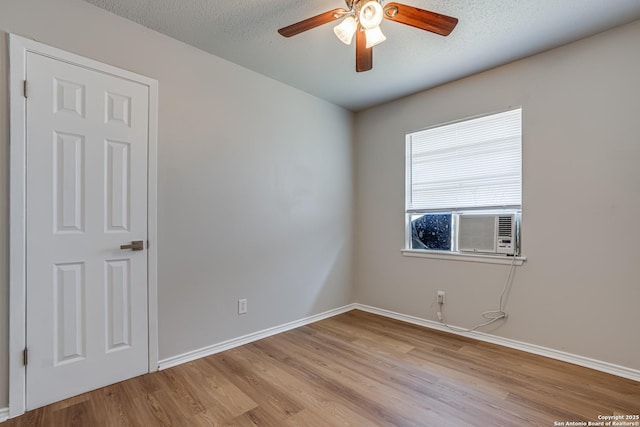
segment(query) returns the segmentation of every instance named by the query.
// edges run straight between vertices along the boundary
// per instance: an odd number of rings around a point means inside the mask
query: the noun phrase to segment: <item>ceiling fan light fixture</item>
[[[367,29],[372,29],[378,27],[381,22],[383,18],[383,10],[381,4],[376,0],[371,0],[364,4],[360,9],[359,16],[358,14],[359,21],[363,28]]]
[[[337,37],[344,43],[348,45],[351,44],[352,39],[355,33],[357,26],[357,22],[353,16],[347,16],[341,23],[334,27],[334,32]]]
[[[386,40],[386,36],[382,32],[379,26],[374,27],[376,28],[366,29],[365,28],[366,44],[366,48],[370,48],[379,44]]]
[[[291,37],[333,21],[343,19],[343,21],[334,27],[334,33],[345,44],[351,44],[352,38],[356,35],[355,51],[356,61],[355,72],[363,72],[371,70],[373,65],[373,47],[387,39],[381,30],[380,25],[383,18],[402,24],[443,36],[448,36],[456,26],[458,22],[457,18],[418,8],[393,1],[387,3],[383,0],[344,0],[347,8],[336,8],[308,18],[277,30],[284,37]]]

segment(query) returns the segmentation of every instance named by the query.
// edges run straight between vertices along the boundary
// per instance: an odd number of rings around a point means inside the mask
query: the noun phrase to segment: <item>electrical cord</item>
[[[444,302],[439,302],[439,311],[436,313],[441,324],[455,332],[471,332],[483,327],[491,324],[501,319],[507,319],[507,314],[504,310],[504,306],[506,303],[504,298],[507,293],[512,281],[513,272],[515,267],[516,257],[514,256],[510,267],[508,276],[499,299],[499,308],[496,310],[483,311],[482,316],[489,321],[476,325],[471,328],[462,328],[450,325],[447,323],[443,313],[443,306]]]

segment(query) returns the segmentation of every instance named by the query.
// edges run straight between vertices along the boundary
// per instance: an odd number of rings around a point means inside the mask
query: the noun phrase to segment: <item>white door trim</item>
[[[158,84],[156,80],[89,59],[9,33],[9,46],[10,68],[9,72],[10,128],[10,223],[9,304],[9,418],[24,414],[26,405],[26,371],[23,362],[23,352],[26,342],[26,159],[26,101],[23,95],[23,82],[26,77],[26,60],[27,52],[32,52],[82,67],[123,78],[148,86],[149,90],[148,202],[148,270],[149,372],[158,370],[157,276],[157,130]]]

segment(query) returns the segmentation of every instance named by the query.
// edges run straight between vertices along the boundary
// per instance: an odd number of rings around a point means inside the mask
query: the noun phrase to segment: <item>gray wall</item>
[[[640,239],[640,77],[640,20],[602,34],[357,114],[356,119],[356,186],[355,275],[358,302],[427,319],[436,320],[435,290],[447,291],[446,313],[450,324],[467,327],[481,322],[480,312],[496,308],[509,266],[404,257],[399,253],[404,243],[404,134],[429,126],[519,105],[523,106],[523,251],[529,260],[517,270],[507,305],[508,319],[504,324],[484,331],[503,337],[573,353],[640,370],[640,345],[637,328],[640,323],[640,259],[638,250]]]
[[[159,207],[159,357],[163,359],[233,338],[339,307],[352,302],[351,285],[352,113],[130,22],[78,0],[2,0],[0,7],[0,82],[6,82],[7,64],[5,33],[11,32],[106,63],[158,79],[159,83]],[[8,404],[8,266],[8,116],[6,84],[0,84],[0,356],[0,409]],[[248,315],[236,315],[238,298],[248,298]]]
[[[507,306],[509,320],[489,333],[640,369],[640,347],[634,325],[640,324],[637,245],[640,227],[632,224],[640,217],[640,83],[640,53],[635,43],[640,37],[640,22],[355,115],[355,151],[352,156],[353,118],[349,112],[76,0],[3,0],[0,9],[0,36],[12,32],[159,80],[159,323],[161,359],[337,307],[354,301],[435,320],[435,290],[446,290],[449,322],[463,327],[478,322],[480,311],[494,308],[508,269],[504,266],[403,257],[404,133],[435,124],[522,104],[524,113],[524,213],[523,248],[528,260],[517,272]],[[0,408],[7,406],[8,256],[8,117],[6,86],[0,83]],[[351,197],[356,195],[356,246],[351,260]],[[0,82],[6,81],[7,59],[5,39],[0,38]],[[235,315],[237,298],[249,299],[249,314]],[[352,158],[355,162],[355,193],[352,182]],[[352,295],[352,264],[356,287]]]

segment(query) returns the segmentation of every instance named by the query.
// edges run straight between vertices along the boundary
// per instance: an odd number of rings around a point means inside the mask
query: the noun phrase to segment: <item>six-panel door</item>
[[[29,52],[27,56],[27,79],[29,87],[27,107],[27,345],[30,351],[27,369],[27,410],[148,372],[147,265],[146,251],[123,250],[119,248],[136,240],[147,241],[147,165],[149,88],[138,83]]]

